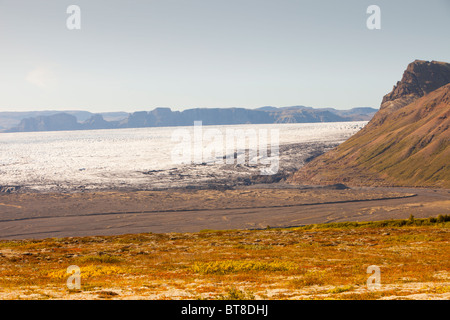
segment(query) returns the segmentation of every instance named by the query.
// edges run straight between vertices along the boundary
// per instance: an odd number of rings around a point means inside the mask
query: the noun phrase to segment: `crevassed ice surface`
[[[111,186],[139,184],[147,178],[142,172],[153,170],[166,170],[182,166],[173,161],[173,152],[177,147],[190,145],[193,155],[198,147],[195,143],[194,127],[162,127],[158,128],[145,128],[98,130],[18,133],[0,133],[0,186],[16,185],[38,189],[43,189],[53,186],[65,187],[74,185],[97,186]],[[216,139],[203,140],[201,148],[213,148],[226,145],[227,130],[249,130],[258,134],[267,128],[269,144],[271,130],[279,130],[279,145],[312,142],[320,142],[341,143],[362,128],[367,122],[356,122],[246,125],[214,126],[205,126],[201,128],[203,134],[213,131],[216,133]],[[179,140],[172,139],[175,133],[184,133],[184,145]],[[218,169],[219,165],[210,165],[207,169],[212,172]],[[252,150],[258,147],[254,145],[246,146]]]

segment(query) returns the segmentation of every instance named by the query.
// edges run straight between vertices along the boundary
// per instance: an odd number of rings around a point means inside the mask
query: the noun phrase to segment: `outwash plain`
[[[340,186],[306,188],[259,185],[225,190],[187,190],[83,192],[62,194],[29,193],[1,194],[0,203],[2,210],[0,252],[0,299],[290,299],[450,299],[450,236],[449,193],[446,189],[364,188],[344,189]],[[366,283],[369,276],[366,269],[371,265],[379,266],[381,271],[381,288],[370,290]],[[66,282],[70,275],[65,272],[70,265],[80,266],[81,289],[68,289]]]

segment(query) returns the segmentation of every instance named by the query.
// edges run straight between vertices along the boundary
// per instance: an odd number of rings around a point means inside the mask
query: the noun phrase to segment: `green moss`
[[[430,226],[437,225],[441,226],[446,223],[450,221],[450,215],[440,215],[436,218],[433,217],[429,218],[424,218],[418,219],[414,218],[394,220],[371,221],[365,222],[339,222],[335,223],[313,224],[294,228],[300,230],[322,229],[331,228],[345,229],[358,228],[379,228],[394,227],[417,226]]]

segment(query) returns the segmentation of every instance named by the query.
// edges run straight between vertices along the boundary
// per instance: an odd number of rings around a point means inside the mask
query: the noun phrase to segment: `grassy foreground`
[[[398,220],[374,222],[321,224],[287,229],[204,231],[196,233],[144,234],[35,240],[0,241],[0,299],[7,299],[450,299],[450,216],[439,216],[438,218]],[[68,290],[66,283],[69,276],[65,271],[71,265],[79,266],[81,271],[81,289]],[[381,287],[370,291],[367,286],[367,267],[371,265],[379,266],[381,273]]]

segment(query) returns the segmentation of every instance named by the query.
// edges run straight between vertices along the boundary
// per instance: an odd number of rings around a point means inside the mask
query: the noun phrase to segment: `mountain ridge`
[[[448,162],[450,155],[450,64],[442,62],[429,62],[417,60],[409,64],[402,79],[391,92],[383,97],[380,109],[363,129],[334,149],[313,160],[297,172],[288,180],[292,183],[315,184],[321,185],[340,183],[356,186],[401,186],[450,188],[450,169]],[[436,74],[440,75],[434,83],[430,82]]]
[[[86,111],[80,111],[85,120],[80,122],[75,111],[48,114],[46,111],[44,115],[22,118],[18,124],[3,131],[6,132],[22,132],[45,131],[78,130],[123,128],[157,127],[166,126],[191,126],[196,121],[202,121],[204,125],[260,124],[281,123],[335,122],[354,121],[365,121],[370,119],[378,109],[365,107],[355,108],[348,110],[339,110],[331,108],[316,108],[300,106],[292,107],[264,107],[256,109],[234,108],[196,108],[179,111],[173,111],[169,108],[158,107],[151,111],[139,111],[131,113],[126,117],[121,113],[112,113],[94,114],[88,113],[91,117],[86,117]],[[111,114],[110,117],[116,116],[114,121],[106,121],[102,115]],[[0,121],[2,114],[0,111]],[[61,121],[58,125],[57,120]],[[121,114],[122,118],[118,118]]]

